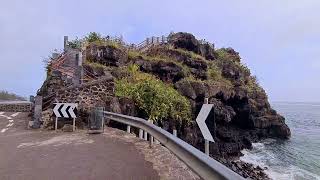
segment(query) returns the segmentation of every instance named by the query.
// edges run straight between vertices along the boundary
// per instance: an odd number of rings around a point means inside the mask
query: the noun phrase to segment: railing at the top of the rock
[[[168,38],[167,36],[163,36],[157,37],[153,36],[149,38],[147,38],[143,41],[140,43],[134,46],[136,47],[133,47],[137,50],[142,50],[150,47],[156,45],[164,44],[167,43]]]

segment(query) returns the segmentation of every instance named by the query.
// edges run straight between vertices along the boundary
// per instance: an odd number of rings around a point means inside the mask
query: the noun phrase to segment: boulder
[[[136,61],[135,59],[135,64],[139,65],[141,71],[154,74],[155,75],[159,77],[162,81],[171,82],[176,82],[185,77],[186,77],[186,73],[184,72],[182,67],[176,63],[172,62],[168,62],[160,60],[158,61],[154,61],[141,59],[137,59]]]
[[[86,48],[86,58],[90,60],[91,61],[96,62],[109,66],[116,66],[118,67],[123,65],[128,61],[128,57],[126,52],[122,49],[111,45],[99,46],[92,44]]]
[[[204,57],[209,60],[214,60],[216,57],[214,49],[214,44],[211,44],[203,40],[200,41],[198,40],[191,34],[190,33],[178,32],[179,33],[174,33],[169,36],[168,39],[168,43],[172,45],[173,45],[174,48],[179,48],[184,49],[188,51],[191,51]]]

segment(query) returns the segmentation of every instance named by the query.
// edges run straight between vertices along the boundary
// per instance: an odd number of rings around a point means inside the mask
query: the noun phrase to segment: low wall
[[[22,102],[16,102],[12,101],[14,102],[0,102],[0,111],[5,112],[30,112],[31,110],[31,102],[26,102],[28,101]]]
[[[104,108],[107,99],[114,96],[114,82],[112,77],[108,76],[95,81],[77,86],[59,90],[56,95],[56,100],[59,102],[78,103],[80,109],[86,109],[97,106],[103,106]]]

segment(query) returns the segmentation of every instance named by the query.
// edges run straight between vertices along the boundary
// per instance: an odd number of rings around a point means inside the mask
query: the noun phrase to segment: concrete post
[[[32,104],[33,103],[35,98],[33,95],[30,95],[29,100]]]
[[[31,127],[36,128],[40,128],[40,123],[42,116],[42,96],[36,96],[35,99],[34,111],[33,122],[33,126]]]
[[[146,44],[149,45],[149,38],[146,38]]]
[[[210,146],[210,141],[209,141],[205,139],[205,154],[209,156],[210,150],[209,152]],[[209,103],[209,99],[207,98],[204,99],[204,104],[208,104]]]
[[[127,132],[130,133],[131,133],[131,126],[129,125],[127,125]]]
[[[66,51],[68,43],[68,36],[64,36],[64,51]]]

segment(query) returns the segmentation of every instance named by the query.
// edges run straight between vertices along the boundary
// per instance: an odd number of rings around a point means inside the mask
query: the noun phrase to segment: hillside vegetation
[[[10,93],[6,91],[2,90],[1,92],[0,90],[0,102],[1,100],[3,101],[18,100],[25,100],[25,98],[21,96],[17,95],[13,93]]]

